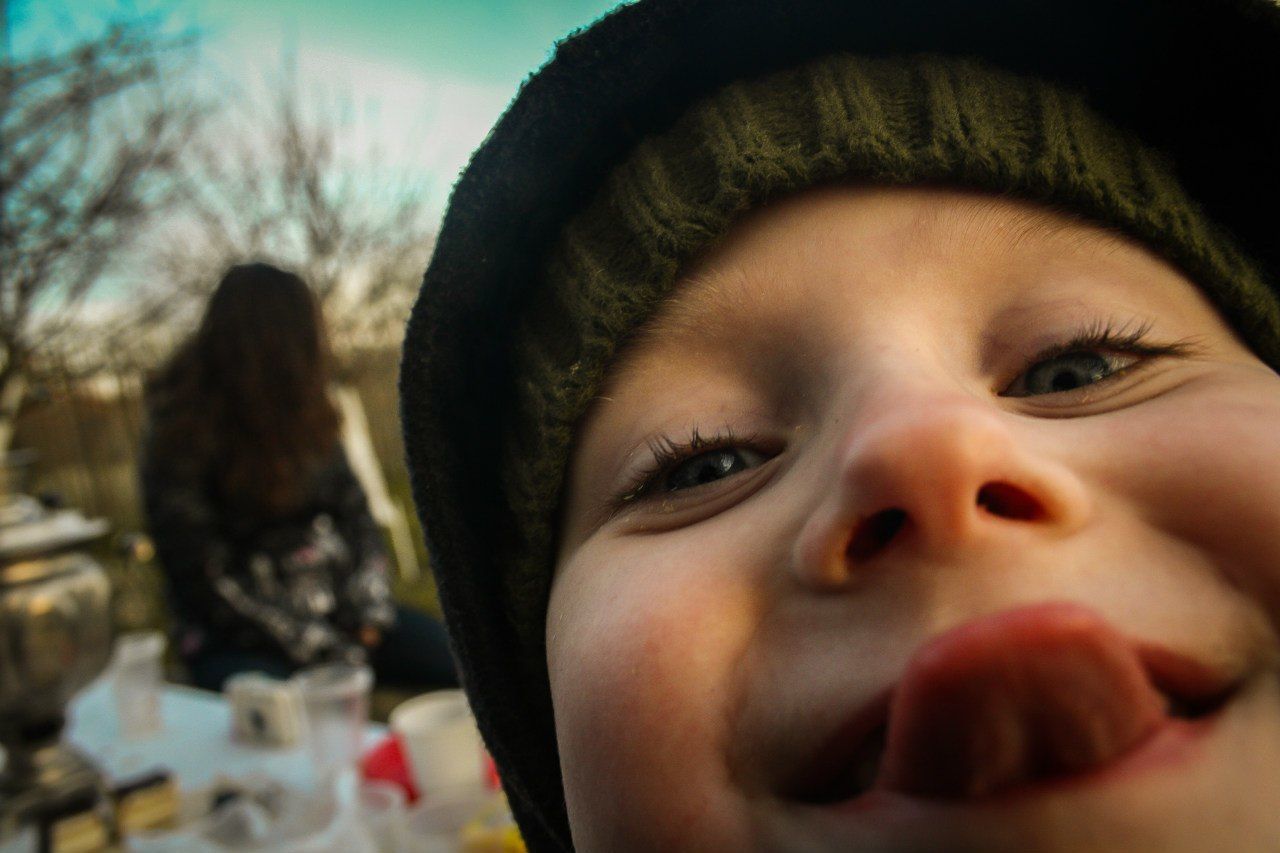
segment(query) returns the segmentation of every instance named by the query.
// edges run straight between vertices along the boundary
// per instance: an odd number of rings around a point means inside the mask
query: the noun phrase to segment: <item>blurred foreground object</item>
[[[62,741],[66,704],[105,668],[112,643],[109,617],[110,585],[102,567],[79,548],[107,533],[106,522],[86,519],[75,509],[48,510],[34,498],[0,491],[0,741],[7,757],[0,775],[0,840],[42,816],[65,812],[72,803],[88,802],[90,811],[108,807],[103,776],[91,761]]]

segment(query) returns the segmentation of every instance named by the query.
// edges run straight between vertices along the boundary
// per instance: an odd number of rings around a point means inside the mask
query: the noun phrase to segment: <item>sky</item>
[[[596,19],[618,3],[612,0],[9,0],[10,44],[15,53],[63,43],[77,34],[92,33],[113,16],[159,15],[173,29],[193,29],[201,35],[200,73],[212,90],[258,90],[278,78],[286,56],[294,58],[301,93],[314,89],[321,97],[346,96],[358,109],[363,120],[352,131],[352,145],[373,146],[382,158],[420,173],[430,189],[432,207],[441,211],[456,175],[529,73],[547,60],[553,42]]]

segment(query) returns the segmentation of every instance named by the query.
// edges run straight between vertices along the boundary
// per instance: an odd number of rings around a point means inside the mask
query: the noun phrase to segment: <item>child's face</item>
[[[561,759],[574,838],[581,850],[1137,850],[1280,850],[1280,378],[1244,347],[1187,278],[1135,244],[1028,205],[958,191],[840,189],[814,191],[753,215],[687,276],[653,328],[626,352],[578,435],[546,632]],[[881,755],[872,732],[887,722],[889,749]]]

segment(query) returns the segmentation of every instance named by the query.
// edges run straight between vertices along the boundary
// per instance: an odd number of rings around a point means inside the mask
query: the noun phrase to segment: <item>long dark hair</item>
[[[332,454],[338,438],[339,416],[326,392],[329,378],[329,354],[322,316],[312,292],[298,276],[262,262],[229,268],[210,300],[198,329],[151,381],[148,388],[155,444],[159,452],[194,457],[223,496],[269,512],[285,513],[299,505],[309,475]]]

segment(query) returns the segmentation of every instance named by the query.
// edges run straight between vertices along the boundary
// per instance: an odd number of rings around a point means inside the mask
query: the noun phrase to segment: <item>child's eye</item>
[[[661,491],[677,491],[707,484],[759,465],[766,459],[763,455],[751,449],[740,447],[725,447],[701,453],[677,464],[661,478],[659,485]]]
[[[1004,396],[1025,397],[1064,392],[1096,383],[1131,367],[1141,360],[1137,357],[1130,355],[1119,356],[1095,351],[1074,351],[1041,359],[1024,372],[1003,392]]]
[[[1075,335],[1069,340],[1036,355],[1028,368],[1016,377],[1000,394],[1009,397],[1028,397],[1070,392],[1129,372],[1159,357],[1185,355],[1193,349],[1188,343],[1154,344],[1147,341],[1148,325],[1131,332],[1117,331],[1111,325],[1095,326]]]
[[[770,458],[769,454],[753,448],[751,440],[742,440],[730,433],[706,439],[695,429],[688,440],[678,441],[665,436],[652,442],[653,461],[646,469],[638,474],[633,484],[618,500],[619,506],[650,496],[681,492],[712,484],[761,465]]]

